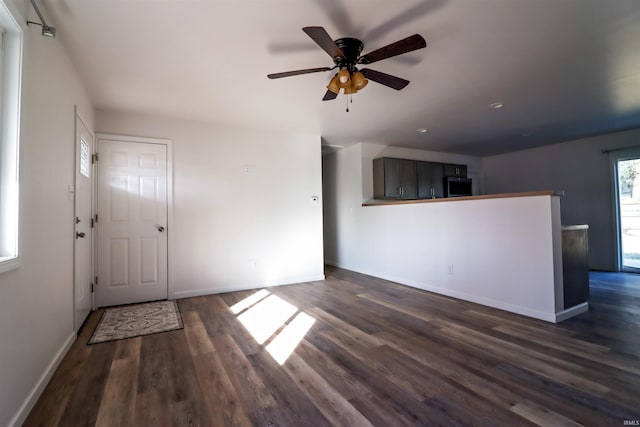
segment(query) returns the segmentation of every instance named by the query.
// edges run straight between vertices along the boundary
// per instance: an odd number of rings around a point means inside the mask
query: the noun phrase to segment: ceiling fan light
[[[339,94],[340,88],[339,82],[338,79],[338,74],[336,74],[330,81],[327,87],[328,90],[336,94]]]
[[[338,74],[338,83],[341,88],[345,88],[349,86],[351,78],[349,71],[345,68],[342,68]]]
[[[368,81],[361,72],[357,71],[352,75],[351,80],[352,78],[352,83],[356,90],[359,90],[365,87],[368,83]]]
[[[358,90],[353,83],[352,81],[351,84],[350,84],[344,88],[344,94],[346,95],[353,94],[357,93]]]

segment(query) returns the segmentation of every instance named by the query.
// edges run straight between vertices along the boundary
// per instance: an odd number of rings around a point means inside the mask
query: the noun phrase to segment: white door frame
[[[173,244],[173,158],[173,141],[169,139],[129,136],[117,134],[95,133],[95,143],[97,148],[100,140],[137,143],[158,144],[166,146],[167,159],[167,255],[167,294],[169,300],[174,299],[173,280],[172,252]],[[94,304],[98,304],[97,299],[94,299]],[[98,227],[100,226],[98,217]],[[96,242],[95,248],[98,247]]]

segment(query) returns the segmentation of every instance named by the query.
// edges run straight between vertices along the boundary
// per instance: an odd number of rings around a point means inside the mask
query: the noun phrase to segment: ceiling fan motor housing
[[[340,68],[346,68],[352,74],[356,69],[356,64],[364,46],[363,42],[358,39],[346,37],[335,40],[336,45],[342,50],[344,56],[337,56],[333,58],[335,64]]]

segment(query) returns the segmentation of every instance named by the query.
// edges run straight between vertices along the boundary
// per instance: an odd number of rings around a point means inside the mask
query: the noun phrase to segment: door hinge
[[[97,225],[98,221],[98,214],[95,214],[95,222]]]
[[[98,285],[98,276],[95,276],[95,284]]]
[[[95,219],[91,218],[90,223],[90,228],[94,228],[94,220]]]
[[[95,284],[91,283],[91,293],[94,293],[94,285]]]
[[[96,153],[92,155],[91,159],[92,163],[93,164],[97,163],[99,160],[99,155],[96,151]]]

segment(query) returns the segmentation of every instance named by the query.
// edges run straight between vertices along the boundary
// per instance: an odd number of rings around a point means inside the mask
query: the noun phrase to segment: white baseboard
[[[577,315],[588,311],[589,307],[588,302],[585,302],[572,307],[571,307],[555,314],[555,322],[558,323]]]
[[[308,282],[321,281],[325,280],[324,274],[320,275],[296,278],[286,279],[282,282],[274,283],[270,282],[254,283],[235,286],[230,286],[211,288],[198,289],[174,292],[171,299],[177,299],[208,295],[230,292],[280,286],[292,284],[304,283]]]
[[[72,332],[65,342],[58,351],[31,391],[23,403],[18,411],[10,421],[8,425],[10,427],[17,427],[22,425],[35,404],[57,368],[76,338],[76,333]]]

